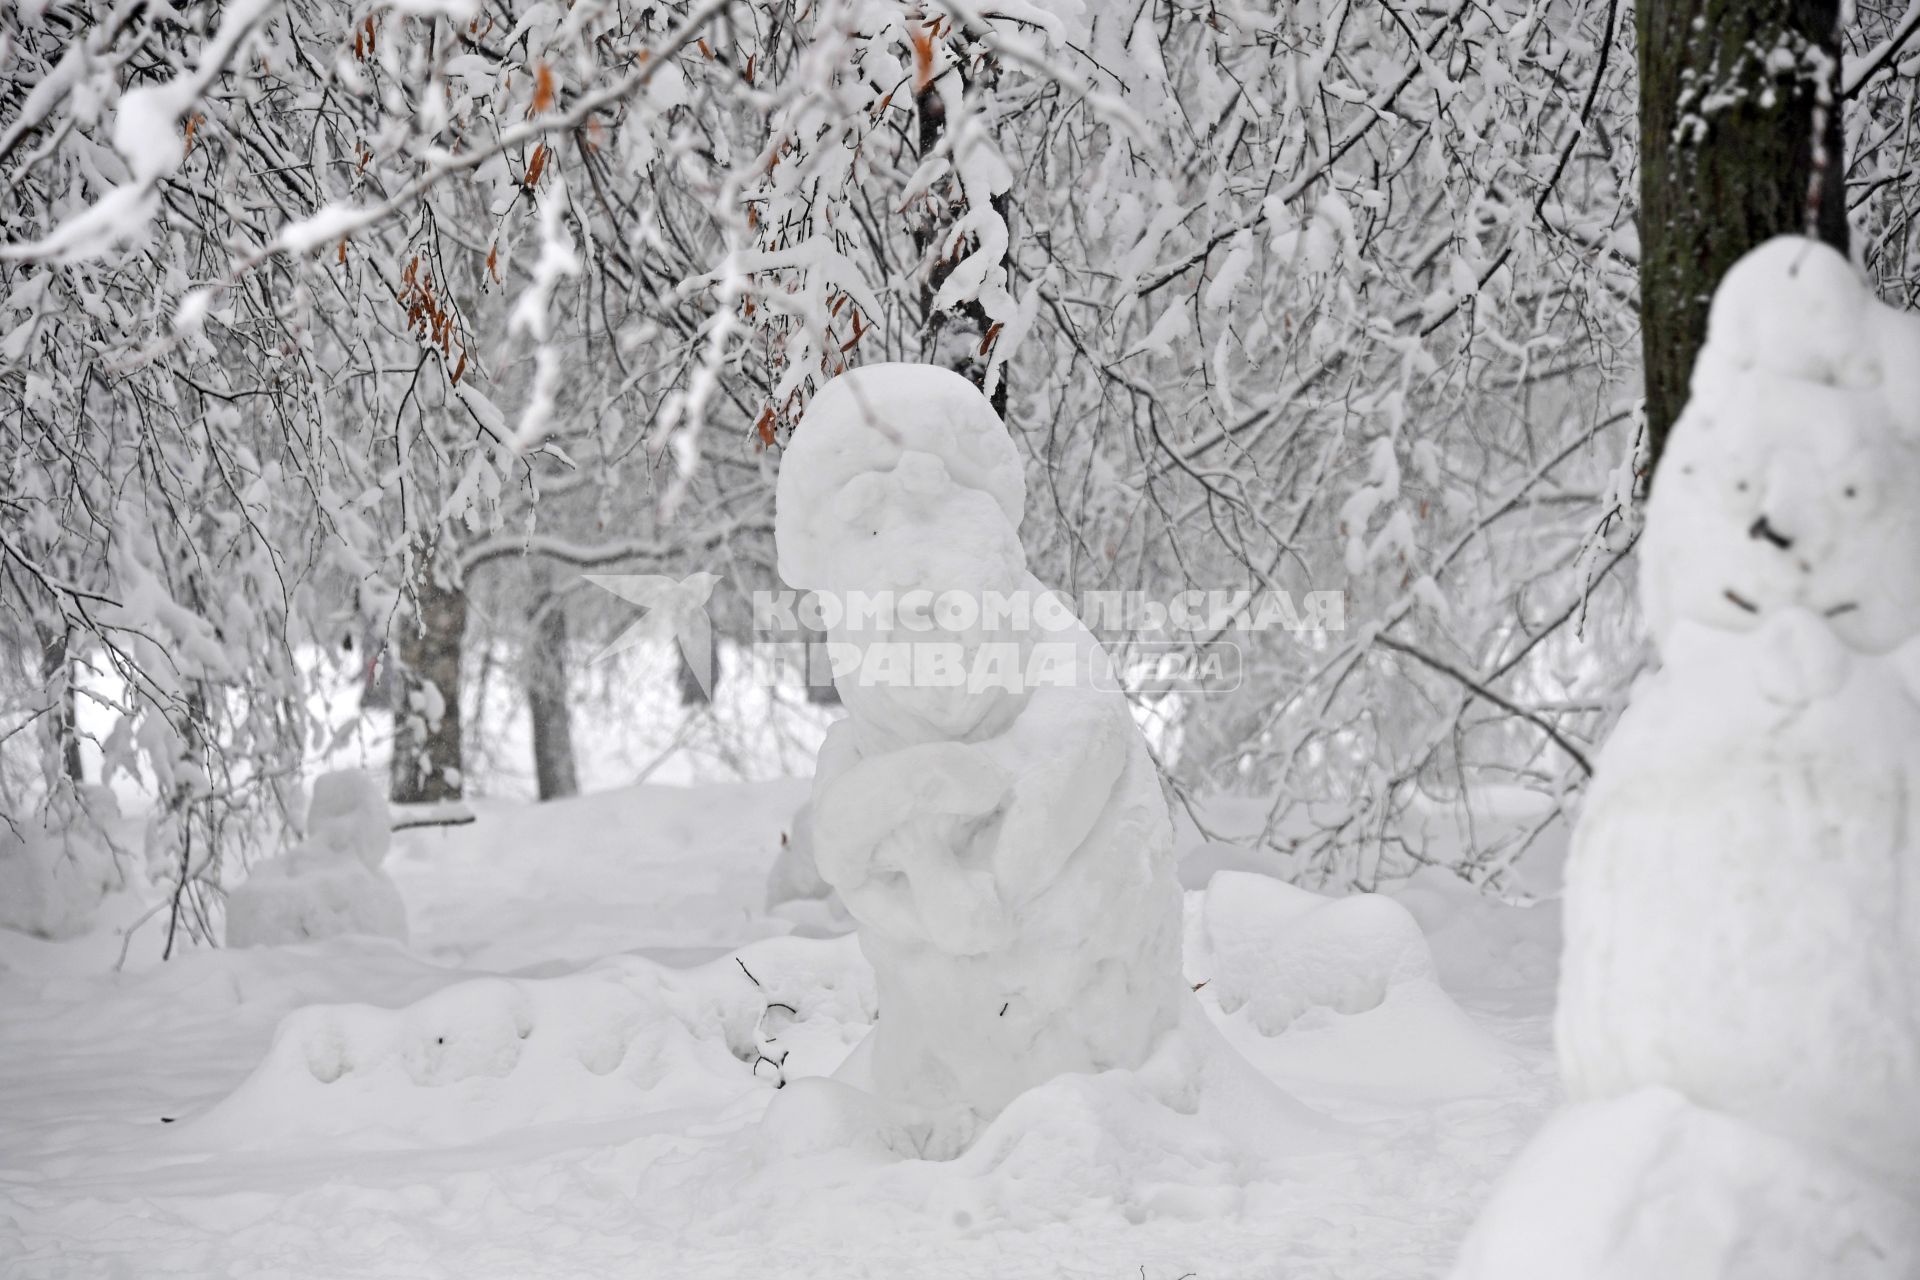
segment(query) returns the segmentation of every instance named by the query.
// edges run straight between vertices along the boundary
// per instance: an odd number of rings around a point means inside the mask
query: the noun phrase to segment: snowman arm
[[[996,880],[1009,900],[1018,900],[1051,883],[1092,830],[1109,804],[1126,765],[1132,723],[1122,703],[1091,689],[1070,687],[1038,689],[1008,733],[986,745],[1015,780],[1000,828],[992,860]]]
[[[836,884],[861,882],[869,873],[875,850],[885,838],[913,818],[932,816],[967,818],[989,815],[1004,801],[1012,781],[1006,772],[976,745],[955,742],[918,744],[853,762],[817,792],[813,817],[816,860],[823,877]]]

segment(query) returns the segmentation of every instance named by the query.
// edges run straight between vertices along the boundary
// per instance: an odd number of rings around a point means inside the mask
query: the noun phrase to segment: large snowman
[[[828,632],[831,651],[859,661],[835,672],[847,717],[834,726],[820,752],[811,810],[817,868],[855,918],[878,981],[879,1022],[841,1078],[943,1120],[951,1143],[1028,1088],[1061,1073],[1138,1067],[1193,1004],[1180,972],[1180,894],[1173,872],[1170,825],[1153,766],[1121,693],[1083,678],[1099,667],[1098,643],[1028,573],[1017,531],[1025,500],[1021,462],[1007,431],[979,391],[959,375],[927,365],[874,365],[826,383],[810,406],[780,464],[776,524],[780,573],[791,585],[845,602],[891,598],[903,605],[891,630],[857,604]],[[1068,653],[1081,678],[1026,683],[1027,660],[1040,644]],[[905,664],[937,651],[960,658],[961,681],[882,662],[891,649]],[[1008,611],[973,613],[966,601],[998,600],[1027,611],[1028,625]],[[981,664],[989,645],[1018,650],[1014,663]],[[954,607],[926,610],[930,595]]]
[[[1663,665],[1642,683],[1602,754],[1573,845],[1564,897],[1566,941],[1555,1035],[1574,1111],[1550,1125],[1504,1186],[1470,1242],[1459,1274],[1480,1279],[1550,1273],[1561,1277],[1909,1276],[1920,1268],[1920,731],[1915,685],[1920,605],[1920,324],[1877,303],[1840,254],[1796,237],[1773,241],[1740,260],[1715,296],[1708,340],[1652,490],[1642,551],[1642,601]]]

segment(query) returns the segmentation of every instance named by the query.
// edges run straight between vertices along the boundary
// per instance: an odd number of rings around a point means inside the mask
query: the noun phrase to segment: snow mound
[[[300,851],[253,865],[246,881],[228,893],[225,942],[234,947],[289,945],[345,935],[363,935],[404,940],[408,937],[405,906],[396,888],[385,874],[348,857],[313,857]]]
[[[1108,1198],[1132,1222],[1167,1216],[1179,1220],[1231,1216],[1243,1209],[1246,1187],[1277,1161],[1350,1146],[1350,1137],[1259,1074],[1210,1023],[1196,1002],[1186,1003],[1178,1026],[1143,1064],[1130,1071],[1064,1075],[1026,1092],[990,1123],[955,1164],[955,1182],[972,1182],[974,1216],[1031,1226],[1066,1216],[1075,1202]],[[1046,1186],[1049,1203],[1032,1203],[1027,1188]]]
[[[282,1020],[265,1059],[234,1092],[179,1128],[182,1141],[221,1148],[451,1145],[531,1126],[725,1104],[745,1094],[783,1084],[789,1073],[832,1069],[872,1022],[871,981],[851,941],[773,939],[695,970],[674,970],[637,958],[615,958],[580,974],[550,979],[479,978],[448,985],[401,1009],[327,1004],[299,1009]]]
[[[54,799],[44,814],[0,823],[0,926],[48,939],[68,939],[88,931],[105,896],[125,883],[108,829],[120,819],[117,802],[109,789],[92,785]]]
[[[1509,991],[1552,986],[1557,973],[1561,938],[1559,909],[1552,903],[1521,905],[1499,901],[1443,868],[1431,867],[1419,870],[1391,894],[1414,916],[1430,946],[1442,986],[1450,991]]]
[[[380,868],[390,844],[391,825],[385,797],[366,773],[340,770],[317,778],[308,812],[308,835],[283,856],[256,864],[245,881],[227,895],[226,944],[239,947],[293,944],[350,934],[360,934],[405,940],[408,935],[405,905],[396,887]]]
[[[1225,1014],[1243,1010],[1261,1035],[1278,1036],[1306,1011],[1322,1008],[1349,1015],[1379,1008],[1395,985],[1433,979],[1433,967],[1424,939],[1408,911],[1390,899],[1367,894],[1335,899],[1251,873],[1228,871],[1216,874],[1202,898],[1202,945],[1189,955],[1189,967],[1206,967],[1212,975],[1208,984]]]
[[[1464,1246],[1453,1280],[1858,1280],[1909,1280],[1920,1273],[1920,1207],[1858,1178],[1848,1169],[1725,1115],[1692,1105],[1672,1090],[1650,1089],[1573,1107],[1556,1116],[1511,1170]]]
[[[1428,944],[1410,911],[1389,897],[1367,894],[1332,899],[1256,874],[1223,870],[1202,894],[1193,896],[1186,951],[1187,975],[1241,1034],[1235,1041],[1271,1072],[1289,1081],[1311,1081],[1386,1098],[1462,1096],[1492,1092],[1508,1080],[1513,1065],[1509,1050],[1477,1028],[1440,988]]]

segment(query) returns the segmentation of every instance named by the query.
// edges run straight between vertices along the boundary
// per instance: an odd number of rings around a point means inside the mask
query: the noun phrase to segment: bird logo
[[[584,575],[588,581],[648,611],[593,657],[595,663],[664,635],[672,635],[703,693],[711,696],[713,675],[712,625],[705,607],[721,576],[706,572],[695,572],[682,579],[656,574],[630,575]]]

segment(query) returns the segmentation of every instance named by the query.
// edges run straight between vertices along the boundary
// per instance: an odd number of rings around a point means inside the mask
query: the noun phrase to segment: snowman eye
[[[1735,487],[1736,491],[1743,494],[1750,491],[1750,483],[1745,480],[1741,480],[1736,483]]]
[[[1858,488],[1854,485],[1847,485],[1843,490],[1843,496],[1848,499],[1855,499],[1858,495]]]

